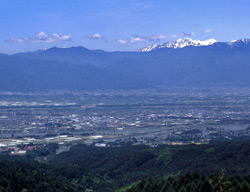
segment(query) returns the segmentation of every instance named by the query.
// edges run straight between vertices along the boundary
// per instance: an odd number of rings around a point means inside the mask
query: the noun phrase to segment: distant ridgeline
[[[0,91],[36,91],[59,90],[120,90],[149,88],[157,86],[202,86],[206,85],[215,86],[245,86],[250,85],[250,44],[248,39],[242,39],[237,41],[227,42],[217,42],[213,39],[205,41],[187,39],[180,39],[174,42],[168,42],[164,44],[158,44],[142,49],[137,52],[107,52],[100,50],[89,50],[83,47],[59,48],[55,47],[45,50],[40,50],[35,52],[19,53],[12,55],[0,54]]]
[[[24,157],[17,157],[4,155],[0,156],[0,191],[101,191],[137,192],[148,191],[156,192],[167,191],[198,191],[202,192],[211,191],[250,191],[250,185],[249,167],[250,157],[250,141],[232,142],[213,144],[178,146],[168,146],[164,145],[153,148],[147,146],[115,147],[104,148],[79,144],[71,147],[70,151],[61,153],[57,155],[54,153],[41,153],[30,150]],[[38,164],[37,160],[41,161]]]

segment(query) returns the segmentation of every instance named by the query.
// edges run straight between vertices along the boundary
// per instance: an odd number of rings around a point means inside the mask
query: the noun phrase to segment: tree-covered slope
[[[3,192],[54,192],[58,191],[63,192],[71,192],[77,190],[72,186],[70,184],[67,180],[62,177],[57,177],[51,174],[51,172],[49,169],[41,168],[38,164],[26,163],[9,163],[1,162],[0,167],[0,191]]]
[[[134,182],[141,179],[145,179],[151,177],[160,177],[166,175],[179,173],[183,174],[188,173],[197,173],[203,175],[208,175],[213,174],[218,175],[222,169],[226,169],[225,173],[229,175],[246,175],[249,173],[250,151],[250,144],[249,140],[244,142],[237,142],[201,145],[173,146],[165,146],[165,145],[154,148],[144,146],[112,148],[101,148],[90,146],[79,145],[72,147],[70,151],[58,155],[53,158],[51,162],[53,164],[60,164],[65,165],[72,164],[77,165],[83,169],[87,169],[99,174],[104,175],[113,180],[120,186]]]
[[[223,173],[218,176],[213,175],[207,176],[201,176],[197,174],[188,174],[180,176],[170,176],[166,178],[156,179],[152,179],[152,178],[138,182],[138,183],[126,188],[118,190],[120,192],[223,192],[221,191],[227,192],[231,191],[232,192],[246,192],[250,191],[250,176],[242,177],[226,177]]]
[[[175,186],[175,188],[164,188],[164,190],[176,191],[181,190],[176,188],[179,184],[184,182],[184,188],[186,189],[194,184],[199,192],[203,184],[207,181],[214,190],[219,182],[216,179],[220,177],[221,171],[225,169],[224,173],[226,181],[233,183],[235,179],[239,190],[248,187],[249,177],[250,147],[250,141],[242,141],[240,142],[229,142],[213,144],[177,146],[170,146],[164,145],[153,148],[146,146],[135,146],[113,147],[104,148],[79,144],[72,147],[70,151],[61,153],[57,155],[50,154],[49,160],[42,164],[33,161],[40,153],[29,152],[26,156],[22,157],[0,156],[1,167],[2,175],[1,184],[3,191],[7,189],[11,182],[16,182],[18,190],[23,188],[28,190],[27,186],[31,177],[35,179],[41,177],[41,179],[37,179],[34,186],[47,186],[47,183],[53,182],[50,186],[54,187],[63,182],[67,189],[72,187],[72,190],[81,191],[86,189],[96,191],[113,191],[122,187],[135,183],[135,184],[125,190],[132,189],[138,191],[150,188],[155,189],[151,191],[162,191],[164,186]],[[196,175],[197,177],[190,177],[185,181],[182,180],[187,178],[186,174],[191,175]],[[168,175],[174,175],[175,179],[170,179]],[[155,179],[148,180],[150,177]],[[136,186],[137,183],[140,187]]]

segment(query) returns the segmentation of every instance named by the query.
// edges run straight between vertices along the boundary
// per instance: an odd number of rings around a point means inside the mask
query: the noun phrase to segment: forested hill
[[[200,145],[170,146],[164,145],[153,148],[146,146],[135,146],[113,147],[104,148],[79,144],[74,146],[67,152],[56,155],[52,152],[44,153],[35,150],[29,151],[27,155],[23,157],[8,156],[4,155],[0,156],[0,160],[1,164],[0,169],[1,174],[0,187],[0,191],[73,191],[114,191],[120,189],[123,191],[179,191],[183,187],[184,192],[192,186],[197,192],[206,187],[216,189],[218,189],[218,179],[223,172],[223,182],[230,188],[242,191],[249,188],[250,152],[250,141],[241,142],[232,142],[213,144]],[[39,163],[35,159],[44,161]]]
[[[163,145],[158,147],[152,148],[146,146],[116,147],[100,148],[92,146],[77,145],[72,147],[70,151],[57,155],[49,162],[54,165],[59,164],[64,165],[73,164],[81,167],[109,177],[115,180],[121,184],[129,183],[141,179],[150,177],[161,176],[176,173],[197,173],[202,175],[219,174],[222,169],[226,169],[225,173],[231,175],[245,175],[249,173],[250,168],[249,164],[250,160],[250,141],[244,142],[236,142],[200,145],[169,146]]]
[[[151,179],[143,180],[137,183],[118,191],[123,192],[217,192],[221,191],[244,192],[250,192],[250,176],[244,177],[227,177],[222,173],[218,176],[213,175],[207,176],[201,176],[197,174],[190,174],[179,176],[170,176],[166,178],[156,179]]]
[[[3,192],[50,192],[54,191],[63,192],[73,192],[77,190],[71,185],[70,181],[61,176],[58,177],[54,174],[51,173],[54,171],[47,166],[42,166],[37,163],[33,163],[15,162],[9,163],[5,162],[1,162],[0,167],[0,191]]]

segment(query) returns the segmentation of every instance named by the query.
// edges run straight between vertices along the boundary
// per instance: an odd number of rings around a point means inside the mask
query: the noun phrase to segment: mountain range
[[[137,89],[162,86],[250,86],[250,39],[242,39],[229,42],[218,42],[213,39],[203,41],[187,38],[160,44],[156,44],[142,49],[135,52],[107,52],[100,50],[89,50],[83,47],[57,48],[56,46],[46,50],[39,50],[34,52],[18,53],[12,55],[0,54],[0,91],[36,91],[59,90],[108,90]]]
[[[183,48],[189,46],[193,46],[197,47],[204,46],[212,46],[210,45],[218,46],[223,45],[226,47],[230,48],[242,46],[247,45],[250,43],[250,40],[248,39],[232,40],[234,41],[228,42],[218,42],[214,39],[210,39],[202,41],[200,40],[193,40],[189,38],[184,38],[186,39],[179,39],[176,41],[170,41],[163,44],[155,44],[151,46],[149,46],[138,51],[142,52],[146,52],[164,48],[172,48],[176,49]]]
[[[189,38],[184,38],[186,39],[179,39],[176,41],[170,41],[163,44],[155,44],[151,46],[149,46],[138,51],[143,52],[145,52],[154,50],[164,48],[175,48],[173,49],[181,48],[189,46],[206,46],[211,45],[217,42],[215,39],[211,39],[203,41],[199,40],[193,40]]]

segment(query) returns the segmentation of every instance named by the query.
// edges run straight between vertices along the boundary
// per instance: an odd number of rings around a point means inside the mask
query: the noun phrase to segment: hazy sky
[[[229,41],[244,38],[250,38],[250,0],[0,0],[0,53],[11,53],[29,51],[56,46],[59,47],[83,46],[89,49],[102,49],[108,51],[133,51],[152,44],[165,42],[187,37],[203,40],[213,38],[219,41]]]

